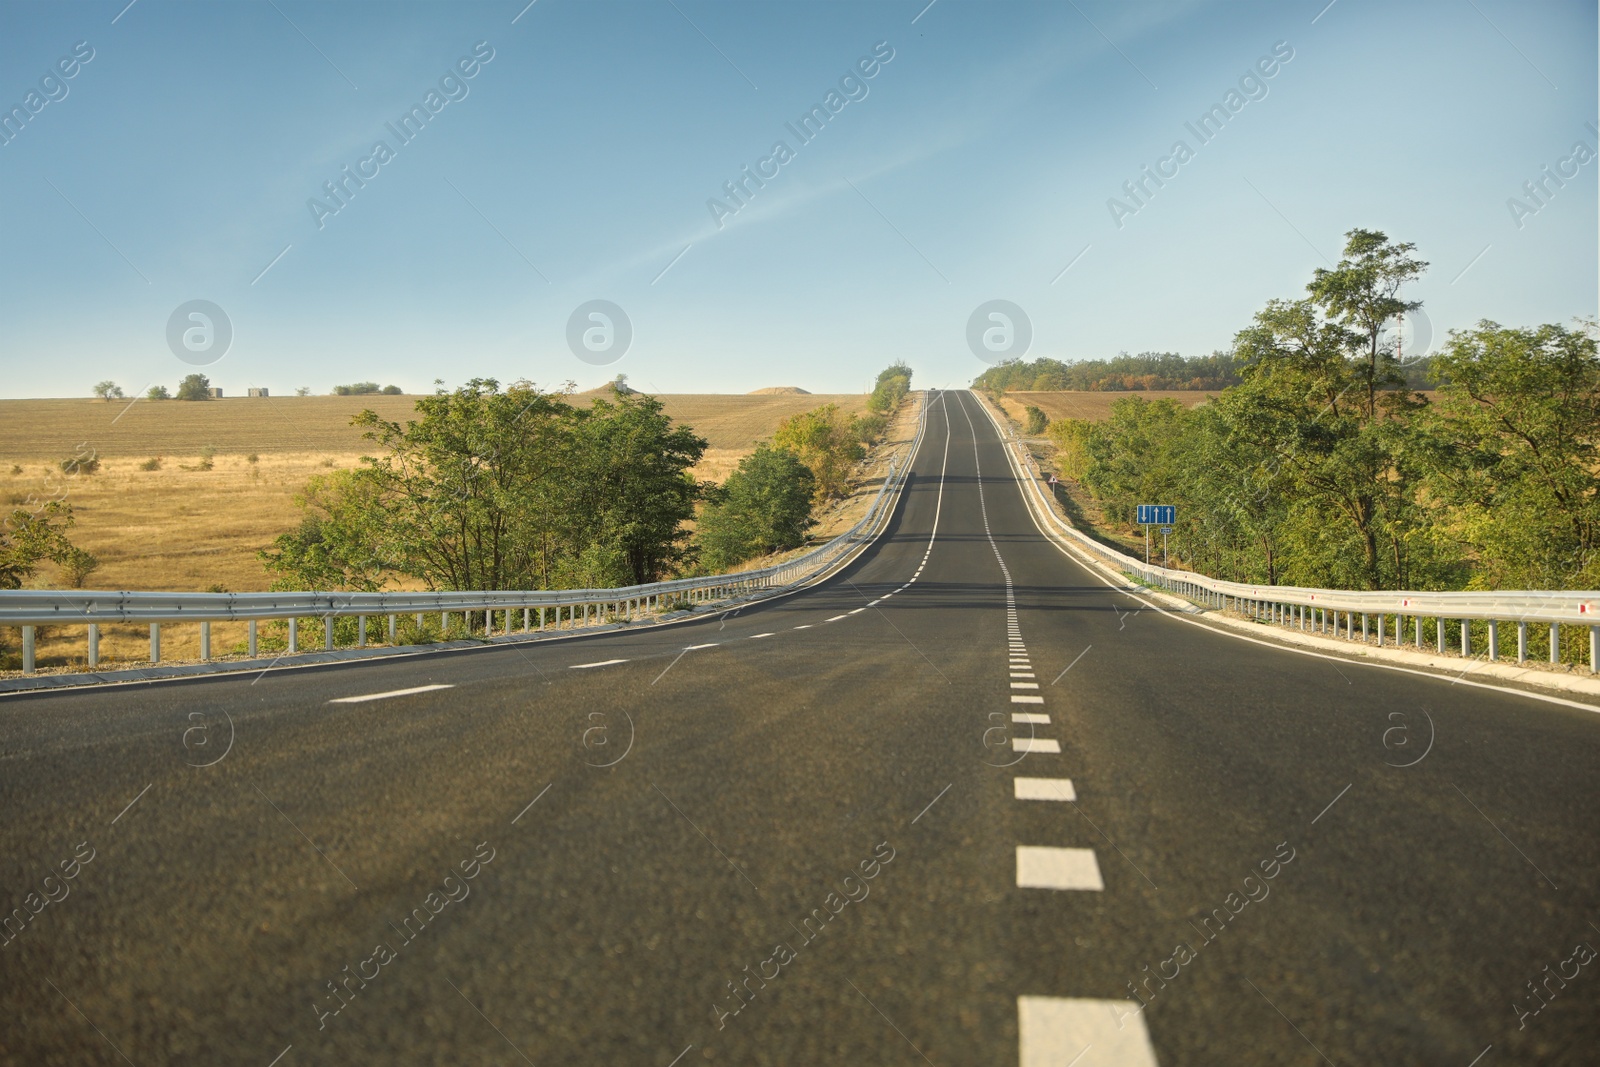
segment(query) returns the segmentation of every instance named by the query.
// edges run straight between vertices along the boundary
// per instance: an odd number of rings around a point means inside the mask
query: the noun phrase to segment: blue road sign
[[[1173,528],[1170,526],[1164,526],[1161,528],[1161,532],[1164,536],[1169,535],[1173,532]]]
[[[1170,525],[1175,524],[1175,506],[1142,504],[1137,506],[1137,523],[1143,525]]]

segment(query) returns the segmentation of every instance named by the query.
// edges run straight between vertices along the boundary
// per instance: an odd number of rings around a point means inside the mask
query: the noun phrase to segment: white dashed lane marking
[[[842,614],[826,619],[825,622],[831,622],[846,618],[848,614]]]
[[[1140,1007],[1136,1001],[1026,996],[1018,997],[1019,1067],[1133,1067],[1156,1067],[1157,1063]]]
[[[1036,690],[1040,688],[1037,682],[1027,682],[1013,681],[1009,683],[1011,689],[1016,690],[1020,689],[1025,690]]]
[[[1015,799],[1022,800],[1062,801],[1070,802],[1076,799],[1075,787],[1070,779],[1064,778],[1019,777],[1013,778]]]
[[[1048,715],[1036,713],[1014,712],[1011,717],[1012,722],[1017,723],[1041,725],[1050,723],[1050,718]]]
[[[1031,704],[1035,703],[1040,704],[1044,703],[1043,697],[1039,696],[1023,694],[1012,694],[1010,700],[1014,703],[1027,703]]]
[[[749,635],[749,639],[754,639],[770,637],[776,635],[772,632],[762,633],[753,635]]]
[[[683,651],[699,650],[708,648],[717,647],[719,643],[704,643],[686,647]]]
[[[1061,891],[1102,891],[1104,886],[1094,849],[1033,846],[1016,846],[1016,875],[1018,888],[1038,888]]]
[[[1044,738],[1027,738],[1017,737],[1012,739],[1013,749],[1018,752],[1029,753],[1035,752],[1044,753],[1060,753],[1060,745],[1056,740]]]
[[[599,661],[582,664],[570,665],[568,669],[587,669],[628,662],[626,659],[608,659],[610,660]]]
[[[434,684],[423,686],[371,694],[332,699],[327,703],[358,703],[439,690],[453,688],[451,684]]]

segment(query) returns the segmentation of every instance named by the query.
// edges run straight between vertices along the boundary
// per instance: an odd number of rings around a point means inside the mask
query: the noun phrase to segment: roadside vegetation
[[[1178,520],[1169,542],[1175,564],[1234,581],[1357,589],[1600,589],[1600,375],[1595,322],[1518,328],[1487,321],[1458,332],[1427,363],[1431,397],[1413,390],[1383,333],[1392,319],[1421,305],[1401,299],[1399,290],[1427,269],[1409,244],[1391,243],[1383,233],[1354,229],[1337,266],[1316,271],[1303,299],[1271,301],[1238,336],[1230,360],[1239,380],[1199,408],[1133,396],[1118,399],[1105,422],[1058,418],[1047,428],[1061,475],[1104,516],[1108,534],[1133,534],[1136,504],[1176,504]]]
[[[833,402],[783,419],[770,442],[761,444],[720,486],[707,484],[695,539],[701,572],[721,572],[758,557],[801,547],[819,509],[851,493],[851,475],[869,447],[881,440],[909,391],[912,369],[901,361],[880,372],[865,415],[846,414]]]

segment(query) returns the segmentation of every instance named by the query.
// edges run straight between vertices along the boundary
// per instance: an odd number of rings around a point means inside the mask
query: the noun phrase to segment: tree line
[[[595,588],[637,584],[732,567],[753,557],[802,545],[818,505],[848,492],[851,469],[887,426],[887,414],[848,416],[832,404],[790,417],[720,485],[696,480],[692,472],[708,446],[691,428],[672,424],[658,399],[619,387],[581,407],[571,401],[570,390],[546,393],[531,383],[475,379],[452,391],[441,390],[417,400],[416,418],[400,424],[365,410],[353,420],[376,448],[357,468],[315,476],[296,500],[305,513],[300,524],[259,555],[278,589],[375,591],[405,580],[444,590]],[[909,384],[909,367],[895,372]]]
[[[1391,243],[1382,232],[1352,230],[1338,265],[1316,271],[1301,300],[1272,300],[1236,338],[1232,357],[1239,382],[1190,410],[1170,399],[1120,398],[1103,424],[1065,418],[1049,425],[1062,474],[1078,481],[1115,527],[1132,533],[1137,503],[1174,504],[1178,518],[1169,545],[1182,565],[1226,580],[1348,589],[1600,589],[1600,375],[1595,322],[1510,328],[1487,320],[1451,336],[1426,365],[1430,396],[1409,386],[1385,329],[1392,320],[1421,306],[1401,299],[1399,289],[1426,271],[1412,244]]]

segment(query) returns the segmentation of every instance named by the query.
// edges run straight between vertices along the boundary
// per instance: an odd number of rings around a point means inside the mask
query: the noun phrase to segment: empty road
[[[1253,644],[1156,610],[1077,565],[1033,525],[994,428],[970,393],[935,393],[910,484],[884,537],[819,587],[718,617],[586,638],[344,665],[0,699],[0,883],[8,916],[0,949],[0,1064],[502,1064],[1041,1065],[1594,1064],[1600,1053],[1600,832],[1600,715],[1534,698]]]

